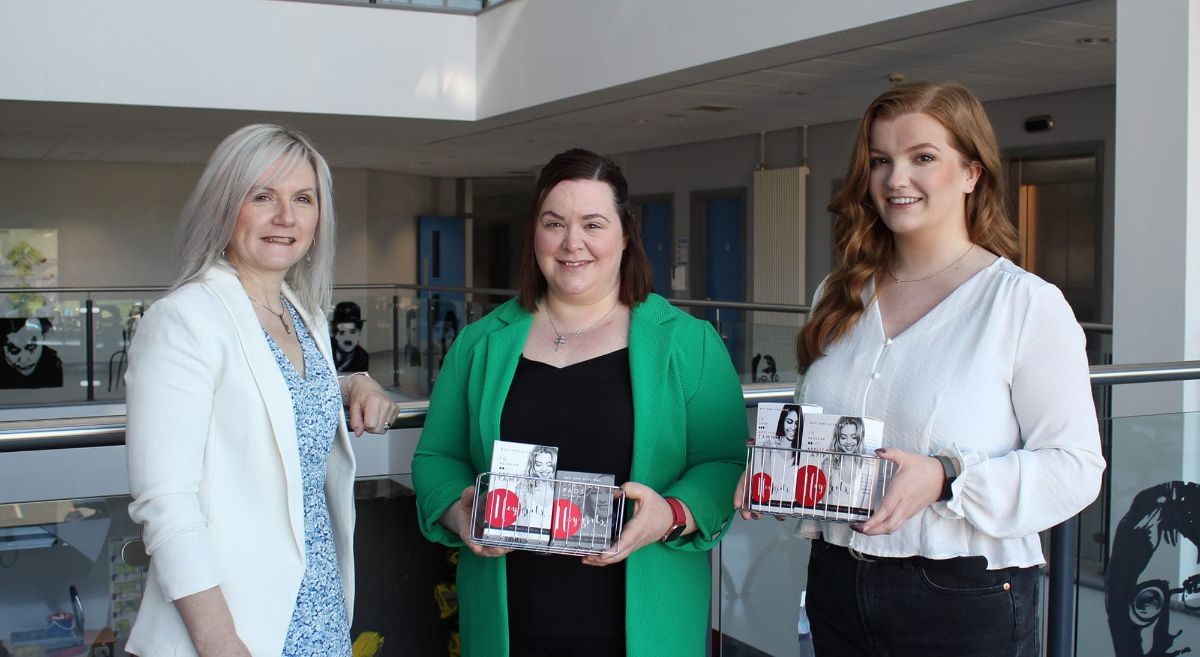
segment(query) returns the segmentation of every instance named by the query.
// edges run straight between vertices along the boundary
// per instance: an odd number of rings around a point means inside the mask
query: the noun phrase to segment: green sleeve
[[[732,502],[737,482],[744,468],[748,427],[741,385],[725,346],[713,327],[705,321],[697,346],[685,353],[685,360],[697,365],[688,369],[688,376],[695,387],[686,401],[686,468],[681,478],[661,493],[665,497],[677,497],[689,507],[697,525],[697,531],[674,541],[668,546],[689,551],[709,550],[717,544],[732,521],[734,510]]]
[[[471,414],[468,392],[472,341],[468,342],[464,334],[450,349],[431,395],[428,413],[412,461],[412,478],[417,500],[418,520],[422,532],[430,540],[452,546],[463,546],[461,538],[438,521],[445,511],[460,498],[464,488],[474,484],[476,473],[470,462]]]

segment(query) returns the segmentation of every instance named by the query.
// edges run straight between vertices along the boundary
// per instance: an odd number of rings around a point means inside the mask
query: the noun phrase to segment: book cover
[[[613,544],[615,530],[614,504],[615,480],[614,475],[568,471],[558,471],[556,478],[556,485],[551,536],[551,544],[566,548],[600,552],[607,549]]]
[[[796,473],[802,453],[795,451],[801,447],[801,439],[807,416],[822,412],[819,406],[803,404],[758,403],[754,445],[771,449],[751,449],[747,483],[751,510],[785,514],[796,503]]]
[[[797,485],[806,492],[797,499],[804,509],[812,509],[814,517],[842,521],[865,521],[881,501],[883,477],[887,464],[874,456],[875,450],[882,446],[883,422],[875,418],[856,416],[825,414],[806,415],[801,442],[805,457],[797,476]]]
[[[519,544],[546,545],[549,541],[554,490],[553,481],[557,468],[558,449],[553,447],[497,440],[494,444],[484,516],[484,537]]]

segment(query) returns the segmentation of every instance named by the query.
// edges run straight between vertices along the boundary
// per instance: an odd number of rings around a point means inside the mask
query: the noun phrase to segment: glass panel
[[[1111,516],[1106,546],[1109,550],[1105,575],[1087,571],[1089,537],[1086,528],[1082,530],[1080,547],[1081,571],[1079,580],[1075,655],[1100,657],[1151,654],[1161,655],[1200,650],[1200,561],[1196,558],[1200,539],[1200,412],[1118,418],[1101,424],[1111,427],[1112,454],[1108,470]]]
[[[20,294],[7,295],[6,306],[14,309],[0,323],[0,339],[4,352],[4,362],[0,364],[0,406],[22,406],[37,404],[82,401],[87,399],[87,380],[84,300],[81,295],[52,293],[38,295],[45,302],[34,310],[24,311],[18,310],[29,305],[19,302]]]
[[[142,316],[152,303],[162,297],[162,292],[143,292],[139,293],[104,293],[102,298],[98,297],[93,302],[92,314],[93,318],[94,371],[95,400],[120,401],[124,399],[124,375],[128,366],[128,349]]]
[[[96,649],[91,654],[121,655],[145,585],[147,567],[127,565],[120,556],[123,545],[140,537],[140,527],[128,519],[128,495],[97,498],[0,505],[0,645],[16,654],[51,654],[74,647],[110,644],[109,653]],[[456,550],[428,542],[419,532],[410,474],[356,480],[356,600],[352,636],[367,642],[385,640],[389,654],[446,655],[457,627],[457,609],[453,591]],[[78,592],[79,608],[72,603],[71,588]]]

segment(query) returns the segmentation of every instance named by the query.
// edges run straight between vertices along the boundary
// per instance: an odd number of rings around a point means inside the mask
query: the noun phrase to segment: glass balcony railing
[[[128,365],[128,348],[144,311],[166,292],[164,288],[66,288],[0,289],[11,307],[22,307],[12,299],[37,296],[29,318],[1,319],[9,333],[1,336],[7,363],[0,363],[0,410],[50,404],[123,403],[124,375]],[[335,287],[334,307],[327,310],[332,338],[346,348],[334,357],[352,368],[362,361],[351,352],[365,355],[367,371],[401,400],[427,399],[446,352],[464,326],[494,309],[514,294],[514,290],[422,287],[414,285],[348,285]],[[809,307],[796,305],[674,299],[670,302],[712,322],[722,336],[741,380],[746,383],[771,383],[796,381],[794,339]],[[1089,325],[1089,358],[1093,365],[1111,363],[1111,325]],[[361,329],[337,335],[337,321],[354,315],[363,321]],[[339,308],[353,308],[352,314],[339,314]]]

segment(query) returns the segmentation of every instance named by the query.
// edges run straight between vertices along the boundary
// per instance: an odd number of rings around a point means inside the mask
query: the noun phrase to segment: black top
[[[559,447],[557,469],[614,475],[617,486],[629,480],[632,456],[634,419],[628,351],[627,347],[562,369],[521,356],[502,412],[499,436],[504,440]],[[605,567],[584,566],[579,556],[552,555],[516,550],[507,555],[507,593],[510,635],[519,636],[588,637],[625,637],[625,562]]]

